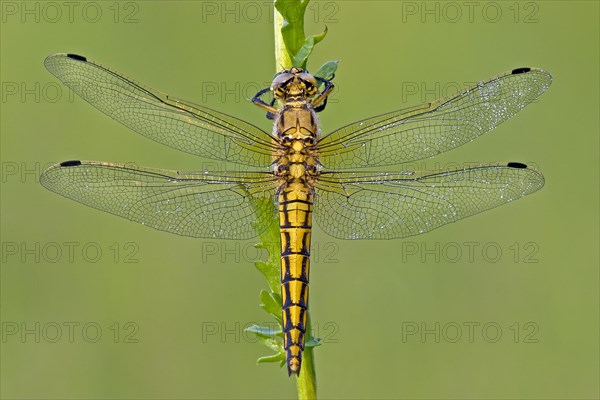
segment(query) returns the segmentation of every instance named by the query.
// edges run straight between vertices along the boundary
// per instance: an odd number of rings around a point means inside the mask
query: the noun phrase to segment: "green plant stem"
[[[301,371],[296,383],[298,398],[304,400],[309,400],[316,399],[316,377],[314,361],[313,347],[305,347],[303,354],[302,361]],[[276,72],[278,72],[283,68],[291,68],[292,61],[288,52],[285,46],[281,32],[281,27],[284,21],[283,17],[274,6],[274,27],[275,49]],[[307,309],[307,315],[306,338],[310,337],[310,316]]]
[[[284,18],[274,6],[274,31],[275,53],[275,60],[276,64],[275,66],[276,72],[286,69],[291,68],[292,64],[292,61],[288,52],[287,51],[281,32],[281,27],[284,21]]]
[[[317,398],[316,393],[317,389],[316,384],[316,374],[314,360],[314,352],[313,354],[314,347],[305,347],[303,354],[301,371],[296,383],[298,398],[302,400],[312,400]],[[310,315],[307,315],[307,322],[306,333],[311,332],[310,319]]]

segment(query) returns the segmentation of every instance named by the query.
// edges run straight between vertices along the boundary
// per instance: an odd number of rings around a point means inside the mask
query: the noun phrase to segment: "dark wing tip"
[[[68,160],[70,161],[66,161],[59,164],[61,168],[62,167],[67,167],[78,166],[82,164],[81,161],[77,160]]]
[[[528,167],[526,164],[515,162],[509,162],[507,165],[507,167],[512,168],[522,169],[526,169]]]
[[[525,73],[531,71],[531,68],[527,67],[523,67],[519,68],[513,69],[511,73],[516,75],[517,74]]]
[[[75,60],[80,61],[87,62],[87,61],[86,57],[80,55],[74,54],[67,54],[67,57]]]

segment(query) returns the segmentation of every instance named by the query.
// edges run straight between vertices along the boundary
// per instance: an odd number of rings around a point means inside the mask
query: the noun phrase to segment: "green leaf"
[[[282,337],[283,333],[281,329],[273,329],[269,327],[260,326],[255,324],[245,328],[245,331],[253,333],[262,338],[267,339],[272,339],[276,337]]]
[[[305,348],[320,346],[321,344],[320,339],[318,338],[316,338],[310,335],[308,335],[308,339],[305,342]]]
[[[270,290],[278,294],[280,293],[281,289],[279,266],[273,263],[269,262],[256,261],[255,264],[256,268],[262,273],[266,280]]]
[[[288,52],[292,59],[302,46],[305,41],[304,24],[304,14],[309,1],[307,0],[275,0],[275,6],[278,12],[283,16],[285,20],[281,28],[282,36]]]
[[[292,56],[293,65],[297,67],[305,69],[309,57],[313,50],[315,45],[321,41],[327,34],[327,27],[324,32],[318,35],[314,35],[307,38],[304,42],[301,48],[294,54]]]
[[[270,314],[281,324],[282,320],[282,315],[281,306],[282,302],[280,296],[274,293],[270,293],[264,290],[262,290],[260,294],[260,298],[262,302],[261,306],[266,312]]]
[[[304,17],[309,0],[276,0],[275,5],[278,12],[283,16],[284,20],[281,26],[281,35],[287,52],[292,61],[293,66],[305,69],[310,55],[317,44],[324,39],[328,31],[327,26],[322,33],[306,37],[304,29]]]
[[[267,337],[263,337],[262,342],[269,348],[276,353],[268,356],[260,357],[257,361],[257,363],[273,362],[277,362],[279,361],[282,366],[285,362],[286,358],[285,352],[281,338]],[[267,329],[267,331],[260,333],[254,332],[261,337],[261,335],[270,331],[269,328],[254,326],[256,327],[251,327],[260,332],[263,329]],[[282,335],[282,333],[278,331],[277,335]]]
[[[267,339],[263,339],[263,343],[268,347],[273,350],[277,352],[282,352],[284,351],[283,342],[281,339],[277,338],[269,338]]]
[[[285,352],[281,352],[268,356],[264,356],[257,359],[257,363],[261,363],[278,362],[282,365],[285,363],[286,359]]]
[[[328,80],[329,80],[333,79],[335,71],[336,71],[338,66],[339,62],[338,60],[332,60],[334,61],[329,61],[325,63],[319,68],[317,72],[312,75]]]

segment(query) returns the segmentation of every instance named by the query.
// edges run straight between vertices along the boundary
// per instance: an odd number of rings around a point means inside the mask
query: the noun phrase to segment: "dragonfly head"
[[[275,98],[285,101],[286,99],[293,98],[312,98],[317,92],[317,83],[315,78],[305,70],[294,67],[288,70],[285,70],[276,75],[271,85],[271,89]]]

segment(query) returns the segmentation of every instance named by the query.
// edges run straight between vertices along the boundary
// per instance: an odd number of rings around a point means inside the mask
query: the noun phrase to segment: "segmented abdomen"
[[[279,195],[279,205],[281,248],[281,281],[284,346],[286,353],[286,361],[289,375],[294,373],[298,374],[300,370],[305,341],[308,301],[308,291],[310,258],[310,245],[312,221],[313,193],[309,187],[300,183],[293,183],[282,189]]]

